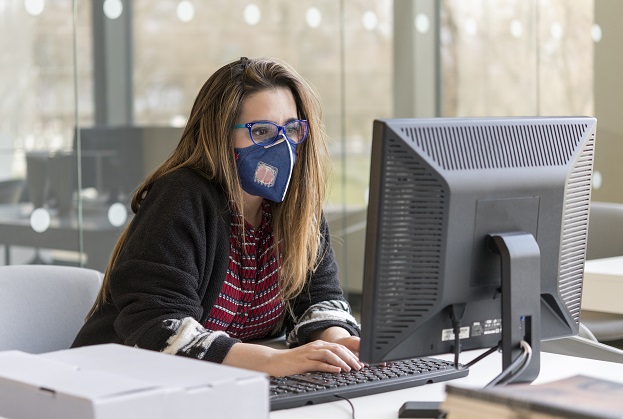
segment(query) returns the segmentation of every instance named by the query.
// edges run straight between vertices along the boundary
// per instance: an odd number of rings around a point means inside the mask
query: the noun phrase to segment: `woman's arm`
[[[356,354],[344,344],[329,342],[322,340],[317,340],[292,349],[277,349],[257,344],[237,343],[232,346],[222,364],[264,372],[272,376],[281,376],[302,373],[310,371],[318,371],[336,373],[353,369],[358,370],[363,367]],[[350,346],[358,348],[358,337],[349,336],[341,339],[353,339]]]
[[[228,252],[219,247],[219,243],[226,243],[229,236],[229,224],[221,219],[224,213],[218,190],[190,169],[180,169],[157,181],[153,186],[134,219],[125,244],[110,275],[110,300],[117,310],[114,327],[121,341],[128,345],[218,362],[222,361],[230,347],[237,341],[225,334],[208,331],[199,323],[206,310],[206,294],[211,290],[220,290],[219,278],[224,278]]]
[[[321,259],[318,268],[309,276],[307,285],[299,297],[292,303],[293,315],[286,318],[286,328],[291,349],[281,350],[253,344],[237,343],[232,346],[224,360],[224,364],[262,371],[274,376],[280,376],[311,371],[338,372],[344,370],[359,369],[364,365],[358,360],[359,344],[359,327],[350,310],[339,283],[337,265],[330,245],[328,227],[323,217],[321,227],[323,245],[319,253]]]
[[[286,321],[286,327],[288,342],[291,346],[301,345],[318,339],[324,330],[335,327],[345,336],[359,336],[360,330],[357,321],[352,315],[350,306],[343,295],[338,276],[338,268],[330,242],[330,237],[327,223],[323,216],[321,223],[322,245],[319,254],[320,260],[317,268],[308,278],[308,283],[300,295],[292,304],[293,316]]]

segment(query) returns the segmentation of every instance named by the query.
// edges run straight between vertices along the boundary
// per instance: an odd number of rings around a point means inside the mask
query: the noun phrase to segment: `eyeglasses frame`
[[[232,128],[236,129],[243,128],[247,128],[248,130],[249,137],[253,143],[258,146],[269,146],[277,142],[282,132],[284,138],[292,145],[298,145],[303,143],[307,138],[309,127],[307,120],[300,120],[292,120],[288,122],[282,126],[275,123],[271,121],[257,121],[248,123],[236,124],[232,125]],[[278,128],[277,134],[272,141],[268,142],[261,143],[257,144],[253,138],[252,131],[252,127],[256,124],[265,124],[268,123]],[[285,126],[294,122],[303,122],[305,125],[305,132],[301,141],[295,142],[286,135]]]

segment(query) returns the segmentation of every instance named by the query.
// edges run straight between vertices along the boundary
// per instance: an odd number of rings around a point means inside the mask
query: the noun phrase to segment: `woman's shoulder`
[[[178,205],[191,202],[203,202],[211,206],[222,207],[227,206],[227,200],[225,192],[220,184],[207,178],[200,173],[193,169],[184,167],[177,169],[162,176],[154,181],[147,195],[159,201],[165,200],[171,204]]]
[[[223,189],[219,183],[211,180],[194,169],[187,167],[183,167],[174,170],[166,174],[154,181],[154,187],[165,188],[169,189],[172,188],[179,190],[200,192],[203,191],[224,195]]]
[[[217,183],[212,181],[208,180],[206,176],[202,175],[199,171],[189,167],[182,167],[174,170],[161,176],[157,181],[173,182],[178,181],[188,181],[201,182],[201,183],[217,185]]]

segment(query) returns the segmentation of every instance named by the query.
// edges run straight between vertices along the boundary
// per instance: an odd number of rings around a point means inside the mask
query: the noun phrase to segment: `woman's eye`
[[[261,137],[265,136],[269,134],[269,129],[266,127],[258,127],[253,129],[253,135],[256,136]]]

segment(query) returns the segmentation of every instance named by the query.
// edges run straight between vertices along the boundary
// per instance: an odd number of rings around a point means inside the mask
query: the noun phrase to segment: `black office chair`
[[[26,183],[25,179],[9,179],[7,180],[0,181],[0,204],[14,204],[20,202],[23,198],[26,187]]]

